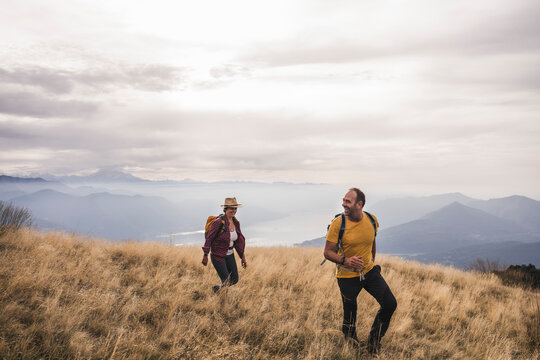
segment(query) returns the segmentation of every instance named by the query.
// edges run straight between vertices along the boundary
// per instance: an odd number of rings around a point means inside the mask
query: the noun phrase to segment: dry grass
[[[0,237],[0,359],[52,358],[57,359],[210,359],[350,359],[369,357],[364,350],[357,351],[344,342],[340,331],[341,303],[332,265],[319,266],[322,249],[288,248],[247,248],[248,270],[240,270],[240,283],[218,295],[212,294],[211,287],[219,279],[212,267],[201,267],[201,248],[139,243],[112,244],[61,233],[39,233],[27,229]],[[380,256],[378,262],[398,301],[398,308],[383,344],[381,359],[538,359],[538,292],[503,286],[496,276],[463,272],[450,268],[431,266]],[[366,337],[377,308],[375,301],[363,291],[359,298],[359,335]]]

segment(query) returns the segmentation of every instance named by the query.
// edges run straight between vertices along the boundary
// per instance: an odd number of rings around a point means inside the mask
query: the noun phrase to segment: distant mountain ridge
[[[43,183],[47,182],[46,180],[40,177],[35,178],[31,178],[15,177],[4,175],[0,175],[0,183],[34,183],[38,182],[39,183]]]
[[[45,189],[52,189],[58,191],[64,192],[71,191],[69,187],[62,183],[57,181],[49,181],[39,177],[25,178],[27,177],[15,177],[4,175],[0,175],[0,200],[5,201],[9,201],[13,198],[29,193]]]
[[[87,182],[92,183],[101,183],[130,182],[149,182],[150,180],[143,179],[122,171],[105,169],[101,169],[87,176],[81,175],[58,176],[47,174],[41,176],[49,180],[55,180],[70,183],[83,183]]]
[[[287,185],[324,185],[326,184],[304,183],[280,182],[267,183],[254,181],[238,180],[225,180],[213,182],[204,181],[187,178],[180,180],[150,180],[134,176],[124,171],[111,169],[101,169],[89,175],[76,175],[60,176],[49,174],[40,174],[41,177],[48,181],[58,181],[68,183],[92,183],[96,184],[101,183],[144,183],[167,184],[175,185],[176,184],[264,184]]]
[[[481,210],[472,208],[457,202],[454,202],[419,219],[387,229],[380,230],[377,247],[381,252],[390,253],[418,253],[441,252],[467,246],[508,241],[531,242],[540,241],[540,237],[532,234],[514,221],[498,217]]]
[[[190,212],[159,197],[116,195],[108,193],[96,193],[84,196],[75,196],[48,189],[10,199],[12,203],[30,209],[37,225],[43,228],[75,231],[87,235],[109,238],[113,240],[134,239],[144,239],[160,233],[172,231],[180,227],[195,230],[200,228],[200,220],[193,217]]]
[[[471,264],[475,264],[476,259],[498,261],[500,265],[515,265],[540,264],[540,242],[527,243],[523,243],[515,241],[508,241],[504,242],[468,246],[455,249],[445,252],[437,252],[418,255],[406,255],[401,257],[408,259],[415,260],[426,263],[436,262],[445,265],[450,265],[462,268],[469,268]]]
[[[488,201],[475,200],[467,203],[467,205],[487,212],[496,216],[503,217],[512,220],[533,232],[540,233],[540,201],[537,201],[524,196],[514,195],[508,197],[486,200]]]
[[[458,193],[451,193],[420,197],[409,197],[384,200],[376,203],[370,206],[370,211],[380,219],[381,228],[387,228],[415,220],[431,212],[439,209],[454,202],[458,202],[465,204],[476,199],[474,199],[457,192]]]

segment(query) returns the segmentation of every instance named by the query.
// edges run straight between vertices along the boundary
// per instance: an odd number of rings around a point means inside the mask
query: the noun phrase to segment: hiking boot
[[[380,342],[376,341],[372,341],[370,340],[372,339],[368,340],[367,349],[368,353],[374,355],[375,355],[379,354],[381,350],[381,346]]]
[[[361,345],[359,340],[356,335],[353,336],[345,335],[345,338],[347,342],[351,344],[354,348],[360,348]]]
[[[357,337],[356,332],[356,327],[353,325],[343,324],[342,329],[342,331],[347,342],[351,344],[356,348],[360,347],[360,342]]]

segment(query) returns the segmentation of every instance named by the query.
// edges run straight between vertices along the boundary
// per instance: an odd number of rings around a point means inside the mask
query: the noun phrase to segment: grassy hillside
[[[356,350],[344,342],[340,330],[341,302],[331,263],[320,267],[321,249],[305,248],[247,248],[248,268],[240,271],[240,283],[220,294],[213,294],[210,287],[218,282],[214,268],[201,266],[201,248],[134,243],[112,244],[63,233],[38,233],[28,229],[0,237],[0,359],[52,358],[57,359],[107,358],[112,359],[264,359],[273,358],[296,359],[351,359],[369,357],[364,350]],[[398,301],[398,308],[383,344],[381,359],[530,359],[539,357],[539,295],[530,291],[503,286],[495,276],[468,273],[449,268],[432,266],[381,256],[377,260]],[[363,291],[359,298],[359,335],[365,339],[377,308],[375,301]]]

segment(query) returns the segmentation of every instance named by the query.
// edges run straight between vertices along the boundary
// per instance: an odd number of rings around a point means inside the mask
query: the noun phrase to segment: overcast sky
[[[523,0],[297,1],[90,1],[74,0],[20,1],[0,0],[0,171],[7,175],[56,174],[85,174],[101,168],[117,168],[148,179],[250,180],[263,181],[320,182],[353,185],[380,191],[427,194],[458,191],[470,196],[495,197],[518,193],[540,199],[540,1]]]

